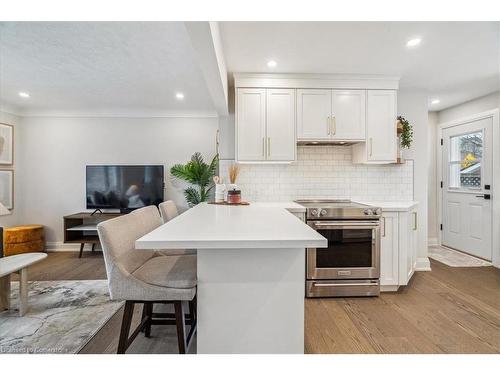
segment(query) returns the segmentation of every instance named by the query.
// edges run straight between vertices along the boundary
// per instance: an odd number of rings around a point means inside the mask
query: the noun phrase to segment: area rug
[[[30,283],[28,300],[29,309],[25,316],[21,317],[18,314],[18,282],[11,282],[12,289],[11,310],[0,312],[0,353],[77,353],[96,333],[122,306],[123,302],[110,301],[106,280],[85,280],[81,281],[36,281]]]
[[[492,263],[463,253],[452,249],[440,246],[430,246],[428,254],[430,258],[445,264],[451,267],[478,267],[491,266]]]

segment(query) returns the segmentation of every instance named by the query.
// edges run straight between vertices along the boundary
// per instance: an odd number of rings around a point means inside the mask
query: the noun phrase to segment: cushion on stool
[[[160,256],[154,257],[145,262],[142,266],[132,273],[133,276],[142,281],[149,284],[165,287],[181,289],[186,289],[195,287],[197,283],[196,278],[196,256],[190,255],[182,255],[180,256]]]

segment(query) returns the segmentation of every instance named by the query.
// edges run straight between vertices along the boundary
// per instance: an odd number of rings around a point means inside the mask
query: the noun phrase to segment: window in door
[[[469,133],[450,137],[449,173],[449,187],[453,189],[470,190],[476,190],[481,189],[481,165],[483,149],[483,131]]]

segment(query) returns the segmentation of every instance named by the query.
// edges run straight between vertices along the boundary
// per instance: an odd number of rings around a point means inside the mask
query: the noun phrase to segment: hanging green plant
[[[400,136],[400,142],[401,148],[404,148],[409,149],[413,141],[413,128],[411,124],[410,124],[408,120],[401,116],[398,116],[397,119],[400,123],[402,126],[402,132]]]
[[[173,177],[183,180],[192,185],[184,190],[184,195],[189,206],[192,207],[200,203],[208,200],[210,192],[213,187],[212,178],[217,171],[219,159],[218,153],[213,159],[209,165],[205,163],[202,156],[198,151],[191,158],[191,159],[186,165],[178,164],[172,166],[170,172]]]

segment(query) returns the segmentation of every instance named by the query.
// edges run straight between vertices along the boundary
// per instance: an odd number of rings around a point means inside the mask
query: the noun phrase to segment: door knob
[[[491,199],[491,195],[489,194],[484,194],[482,195],[476,195],[476,197],[483,198],[487,200],[490,200]]]

